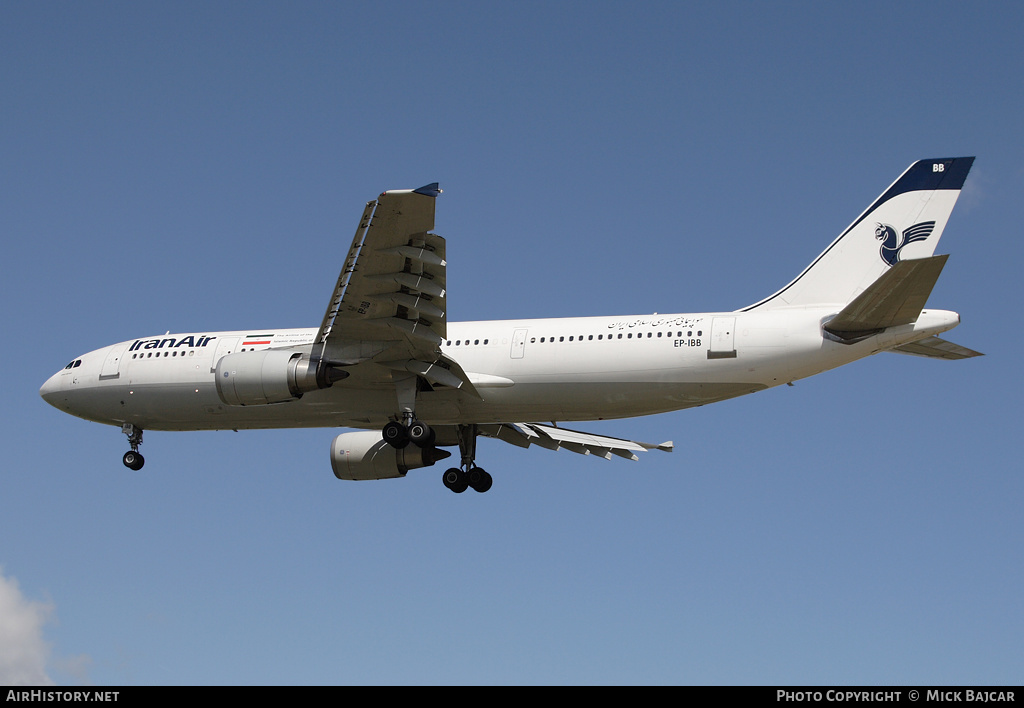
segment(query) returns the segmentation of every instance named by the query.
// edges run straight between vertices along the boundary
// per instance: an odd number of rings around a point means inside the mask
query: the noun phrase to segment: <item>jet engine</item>
[[[330,387],[335,382],[348,376],[347,372],[298,352],[283,350],[266,350],[260,351],[241,352],[225,355],[218,362],[216,368],[216,388],[219,396],[224,403],[238,406],[271,404],[297,399],[307,392]]]
[[[400,449],[393,447],[383,440],[380,431],[361,431],[338,435],[333,441],[331,447],[331,463],[335,476],[340,479],[351,480],[372,480],[403,477],[409,470],[433,465],[435,461],[449,457],[450,452],[432,447],[422,448],[412,444]]]

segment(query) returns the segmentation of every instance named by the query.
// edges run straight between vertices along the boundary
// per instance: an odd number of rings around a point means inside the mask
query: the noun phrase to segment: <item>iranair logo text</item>
[[[147,350],[169,348],[195,348],[204,347],[212,340],[217,338],[203,335],[196,336],[188,335],[177,339],[168,337],[168,338],[145,340],[136,340],[127,351]]]
[[[936,221],[928,221],[916,224],[907,228],[899,235],[893,226],[880,223],[876,223],[875,238],[881,241],[880,253],[881,259],[891,267],[900,261],[900,251],[910,243],[926,240],[931,234],[935,226]]]

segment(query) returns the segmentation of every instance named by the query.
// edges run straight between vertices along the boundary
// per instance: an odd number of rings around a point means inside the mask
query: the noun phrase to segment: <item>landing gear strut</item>
[[[401,418],[388,422],[382,429],[382,439],[396,449],[401,449],[407,446],[410,442],[421,448],[429,448],[433,446],[435,441],[435,433],[429,426],[416,418],[414,412],[419,379],[411,374],[395,378],[397,402]]]
[[[122,432],[127,435],[131,450],[123,455],[123,464],[130,469],[137,471],[143,467],[145,461],[143,456],[138,451],[139,447],[142,442],[143,430],[130,423],[124,423],[122,426]]]
[[[435,432],[426,424],[416,418],[414,413],[418,382],[414,375],[396,378],[396,394],[401,420],[395,419],[384,425],[381,435],[384,441],[396,449],[402,449],[412,443],[421,449],[433,448],[436,439]],[[488,491],[492,485],[492,478],[487,472],[475,465],[477,425],[460,425],[456,427],[461,454],[461,467],[447,469],[442,479],[445,486],[455,493],[461,493],[471,487],[476,491],[482,493]]]
[[[477,430],[475,425],[459,425],[458,430],[459,445],[462,457],[461,468],[451,468],[445,471],[442,478],[443,483],[447,488],[456,493],[461,493],[470,487],[482,494],[490,489],[493,481],[491,475],[475,464]]]

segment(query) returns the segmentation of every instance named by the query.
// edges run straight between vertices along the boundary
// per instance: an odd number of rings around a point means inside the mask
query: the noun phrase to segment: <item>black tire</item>
[[[481,468],[473,468],[469,473],[468,478],[469,484],[476,492],[481,493],[487,492],[491,488],[493,481],[491,475]]]
[[[408,429],[408,437],[411,442],[422,448],[432,447],[436,438],[434,431],[426,424],[418,420],[414,420]]]
[[[465,472],[457,468],[450,468],[443,474],[443,484],[454,493],[462,493],[469,487],[468,478]]]
[[[405,447],[409,444],[409,437],[408,432],[404,426],[397,422],[391,421],[384,426],[382,430],[382,436],[383,440],[396,449],[401,449]]]
[[[141,470],[145,462],[142,455],[134,451],[127,451],[123,457],[123,464],[130,469],[136,471]]]

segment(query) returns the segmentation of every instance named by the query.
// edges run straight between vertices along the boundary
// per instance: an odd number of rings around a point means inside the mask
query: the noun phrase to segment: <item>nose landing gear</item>
[[[124,423],[122,426],[122,432],[127,435],[131,450],[123,455],[123,464],[130,469],[137,471],[143,467],[145,461],[143,456],[137,451],[142,442],[143,430],[130,423]]]

